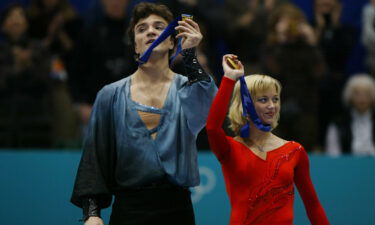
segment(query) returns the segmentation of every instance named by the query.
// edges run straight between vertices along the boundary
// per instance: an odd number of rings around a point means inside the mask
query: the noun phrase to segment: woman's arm
[[[226,137],[224,130],[222,129],[222,125],[225,119],[227,113],[230,100],[235,83],[238,77],[243,75],[244,73],[242,64],[239,62],[240,69],[232,69],[227,65],[226,58],[234,56],[232,55],[227,55],[223,57],[223,68],[225,74],[223,78],[218,92],[212,104],[208,117],[206,128],[210,146],[212,150],[218,158],[220,162],[229,159],[230,145]]]
[[[224,121],[227,113],[230,100],[235,81],[230,79],[226,77],[223,77],[220,87],[216,96],[211,106],[208,116],[206,127],[209,142],[211,149],[216,155],[220,162],[222,162],[226,159],[228,159],[228,155],[230,150],[230,146],[226,137],[226,135],[222,127]]]
[[[299,155],[299,160],[297,165],[295,169],[295,173],[294,180],[304,204],[307,214],[312,225],[329,225],[329,222],[324,210],[319,200],[310,177],[309,162],[308,156],[305,150],[302,148]]]

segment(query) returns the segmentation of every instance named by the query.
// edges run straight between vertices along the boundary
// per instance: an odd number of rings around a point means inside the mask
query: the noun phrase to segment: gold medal
[[[233,69],[240,69],[240,66],[232,59],[228,57],[226,60],[227,64]]]
[[[187,19],[193,20],[193,15],[185,14],[181,14],[182,20],[183,21]]]

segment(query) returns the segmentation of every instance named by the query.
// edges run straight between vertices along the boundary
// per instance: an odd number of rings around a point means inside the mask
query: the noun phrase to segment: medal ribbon
[[[243,110],[243,115],[246,119],[248,115],[252,121],[258,129],[264,131],[264,132],[268,132],[271,130],[271,126],[267,124],[263,124],[256,112],[255,108],[245,81],[244,76],[242,76],[238,79],[240,79],[240,88],[241,98]],[[250,125],[248,121],[240,130],[240,136],[244,138],[245,138],[249,137],[250,133]]]
[[[154,48],[156,47],[167,38],[172,34],[175,32],[175,27],[178,26],[178,21],[179,21],[183,18],[180,16],[178,17],[170,23],[160,35],[149,47],[141,56],[138,60],[138,64],[139,66],[147,62]],[[176,52],[170,59],[170,64],[182,50],[182,38],[179,38]]]

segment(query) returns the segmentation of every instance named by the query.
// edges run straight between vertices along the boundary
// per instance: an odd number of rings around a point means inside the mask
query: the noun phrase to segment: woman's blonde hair
[[[281,92],[282,87],[279,81],[269,76],[265,75],[254,74],[254,75],[245,76],[245,80],[252,99],[254,100],[258,95],[270,89],[271,88],[275,88],[279,96]],[[229,111],[228,118],[230,119],[230,123],[229,128],[238,136],[240,131],[241,127],[247,123],[247,119],[243,115],[243,111],[240,92],[240,81],[237,81],[234,89],[231,104]],[[277,119],[271,125],[272,129],[276,128],[278,124],[279,112],[276,116]]]

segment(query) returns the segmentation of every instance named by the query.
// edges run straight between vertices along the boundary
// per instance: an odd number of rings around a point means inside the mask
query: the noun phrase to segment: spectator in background
[[[59,113],[59,105],[63,103],[61,97],[64,92],[59,83],[52,79],[50,75],[50,56],[47,49],[38,41],[30,38],[27,33],[29,23],[24,8],[18,4],[11,4],[1,15],[1,30],[5,37],[4,41],[0,43],[0,105],[2,105],[0,112],[1,127],[0,142],[1,147],[32,147],[43,148],[60,147],[59,143],[68,142],[71,134],[62,133],[61,129],[73,124],[66,113]]]
[[[44,45],[49,48],[52,54],[57,56],[62,59],[64,63],[70,66],[70,61],[74,47],[75,47],[77,39],[82,27],[82,20],[71,5],[68,0],[32,0],[29,10],[30,22],[30,33],[31,37],[41,40]]]
[[[57,102],[55,111],[59,118],[65,118],[58,121],[58,128],[59,136],[63,136],[67,141],[59,141],[61,147],[76,147],[79,141],[77,116],[73,108],[72,99],[70,95],[67,83],[70,78],[73,74],[73,55],[77,40],[82,27],[82,20],[68,0],[32,0],[28,12],[30,19],[30,36],[41,41],[44,47],[48,49],[50,53],[50,76],[54,79],[55,83],[58,87],[54,92],[54,98]]]
[[[243,0],[235,1],[227,0],[225,4],[226,13],[224,15],[227,21],[225,29],[227,30],[227,38],[231,52],[235,52],[243,62],[245,67],[249,69],[253,73],[258,73],[262,72],[260,65],[260,52],[265,43],[267,32],[266,28],[269,20],[269,15],[274,8],[288,1],[286,0]]]
[[[318,130],[316,117],[318,104],[318,83],[324,71],[324,61],[321,53],[317,45],[316,37],[312,28],[308,23],[302,11],[292,4],[287,3],[278,7],[270,14],[266,48],[263,51],[264,63],[264,68],[267,74],[274,74],[277,79],[284,84],[285,88],[281,97],[283,104],[281,111],[281,124],[274,132],[287,139],[292,139],[304,143],[307,149],[314,149],[317,141]]]
[[[363,9],[362,16],[362,21],[363,25],[362,30],[362,39],[363,43],[367,50],[366,63],[368,70],[372,76],[375,76],[375,0],[371,0]]]
[[[126,29],[128,25],[127,8],[130,0],[102,0],[102,9],[104,12],[104,16],[99,18],[96,22],[83,30],[82,35],[76,50],[74,64],[74,72],[71,77],[70,81],[70,85],[74,101],[77,105],[80,120],[83,127],[87,124],[97,92],[105,85],[121,79],[135,71],[136,65],[133,59],[133,52],[127,45]]]
[[[340,23],[342,11],[342,5],[339,0],[314,0],[314,19],[312,23],[318,41],[318,45],[322,52],[327,66],[327,70],[320,82],[319,87],[319,107],[318,111],[319,125],[319,145],[323,146],[326,128],[333,115],[341,111],[342,107],[340,99],[340,94],[347,76],[346,71],[348,62],[353,48],[357,40],[357,32],[352,26]]]
[[[334,118],[328,128],[326,139],[326,150],[328,154],[333,155],[347,154],[375,156],[375,113],[374,109],[375,103],[375,79],[366,74],[356,74],[351,77],[346,84],[342,96],[343,101],[347,108]]]

